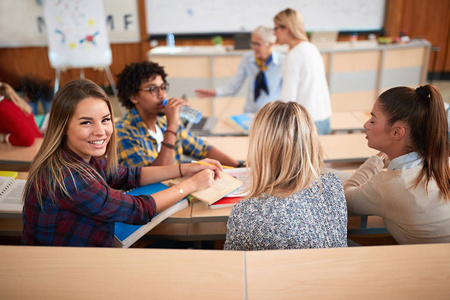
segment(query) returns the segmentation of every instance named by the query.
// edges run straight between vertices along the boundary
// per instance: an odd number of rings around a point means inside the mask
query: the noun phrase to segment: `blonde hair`
[[[54,197],[57,191],[70,198],[71,197],[64,183],[64,178],[67,177],[67,171],[71,175],[76,171],[86,178],[93,178],[100,175],[87,163],[81,163],[70,154],[67,153],[68,149],[66,146],[66,134],[69,123],[75,111],[78,104],[83,100],[90,97],[106,101],[112,119],[113,117],[113,111],[109,99],[104,91],[95,83],[87,79],[79,79],[68,83],[56,94],[51,107],[47,131],[44,137],[43,142],[38,152],[32,162],[27,182],[25,188],[25,198],[32,186],[37,197],[39,203],[43,208],[42,197],[44,188],[52,198]],[[117,157],[116,138],[114,122],[112,122],[113,129],[113,133],[107,146],[105,154],[107,158],[107,176],[117,172]],[[42,186],[44,182],[47,186]]]
[[[302,41],[308,41],[308,38],[304,28],[304,23],[302,15],[295,10],[291,8],[287,8],[277,14],[274,18],[274,24],[284,27],[289,27],[290,32],[294,38],[298,39]]]
[[[279,100],[268,103],[256,113],[249,135],[249,143],[248,164],[251,169],[251,185],[248,197],[257,197],[267,195],[282,197],[287,197],[300,190],[308,187],[316,180],[319,185],[320,171],[323,165],[322,150],[318,138],[317,130],[313,121],[306,109],[301,105],[295,102],[285,102]]]
[[[272,28],[264,26],[259,26],[251,33],[262,38],[265,43],[274,43],[276,42],[276,38],[274,35],[274,31]]]
[[[2,82],[0,82],[0,97],[2,96],[10,100],[17,106],[27,115],[28,115],[32,113],[32,109],[30,105],[22,98],[21,98],[9,84]]]

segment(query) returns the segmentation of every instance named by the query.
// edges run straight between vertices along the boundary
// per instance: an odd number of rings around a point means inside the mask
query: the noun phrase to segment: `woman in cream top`
[[[388,90],[379,96],[371,112],[372,117],[365,125],[369,147],[380,150],[378,154],[370,158],[345,182],[344,186],[349,212],[379,216],[383,217],[386,228],[396,241],[400,244],[433,243],[443,243],[450,242],[450,178],[448,128],[447,118],[442,98],[435,86],[427,85],[414,89],[407,87],[398,87]],[[389,160],[387,170],[382,170]]]

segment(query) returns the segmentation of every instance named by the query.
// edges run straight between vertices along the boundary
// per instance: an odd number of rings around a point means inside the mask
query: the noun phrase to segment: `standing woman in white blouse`
[[[282,44],[288,44],[289,50],[283,62],[282,69],[283,79],[281,95],[281,99],[288,101],[295,101],[304,106],[310,114],[317,128],[319,134],[329,134],[330,130],[331,103],[322,56],[316,46],[309,42],[305,30],[302,16],[294,9],[288,8],[278,13],[274,18],[274,33],[277,38],[277,43]]]
[[[372,117],[365,124],[368,146],[381,151],[378,155],[371,157],[345,182],[344,186],[349,212],[381,216],[388,231],[399,244],[434,243],[450,243],[450,179],[448,122],[442,98],[438,90],[433,85],[426,85],[415,89],[407,87],[396,87],[388,90],[380,95],[371,112]],[[382,170],[387,159],[391,159],[386,171]]]

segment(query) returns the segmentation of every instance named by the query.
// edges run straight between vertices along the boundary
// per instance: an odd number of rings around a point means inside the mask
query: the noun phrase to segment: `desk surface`
[[[246,266],[248,299],[298,299],[300,294],[302,299],[349,299],[354,298],[375,299],[450,299],[450,260],[448,256],[450,249],[450,244],[436,244],[432,245],[414,245],[371,247],[359,247],[335,249],[321,249],[282,251],[258,251],[246,252]]]
[[[360,131],[364,130],[363,124],[368,120],[370,115],[363,111],[353,111],[351,112],[335,112],[331,115],[330,120],[330,128],[331,132],[352,131]]]
[[[319,139],[322,145],[324,153],[324,158],[325,162],[347,162],[362,161],[379,152],[368,147],[365,133],[355,133],[353,134],[340,134],[319,136]],[[237,160],[245,161],[247,157],[248,147],[248,136],[228,137],[216,137],[211,136],[205,138],[209,143]]]
[[[365,133],[354,133],[352,134],[343,134],[327,135],[319,136],[319,139],[323,148],[325,162],[356,162],[354,161],[362,162],[371,156],[379,152],[374,149],[368,147]]]
[[[0,246],[0,298],[5,299],[144,299],[152,298],[159,299],[240,299],[244,294],[244,275],[243,252],[227,251],[209,251],[153,249],[123,249],[50,247]]]
[[[330,129],[332,133],[343,132],[364,131],[364,123],[370,118],[370,114],[366,112],[362,111],[353,111],[351,112],[338,112],[334,113],[330,118]],[[225,120],[227,118],[218,118],[217,123],[212,132],[212,135],[245,135],[243,132],[228,124]]]
[[[28,170],[29,166],[35,155],[36,155],[42,144],[43,138],[37,138],[32,146],[28,147],[24,147],[12,146],[8,144],[4,143],[0,143],[0,169],[2,170],[23,171]]]

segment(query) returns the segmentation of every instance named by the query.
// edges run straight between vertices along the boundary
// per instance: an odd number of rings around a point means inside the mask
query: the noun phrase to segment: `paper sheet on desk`
[[[243,185],[239,188],[226,196],[229,197],[243,197],[247,195],[248,194],[248,190],[250,186],[250,169],[248,168],[236,168],[232,169],[224,169],[224,173],[226,173],[230,175],[243,182]]]

